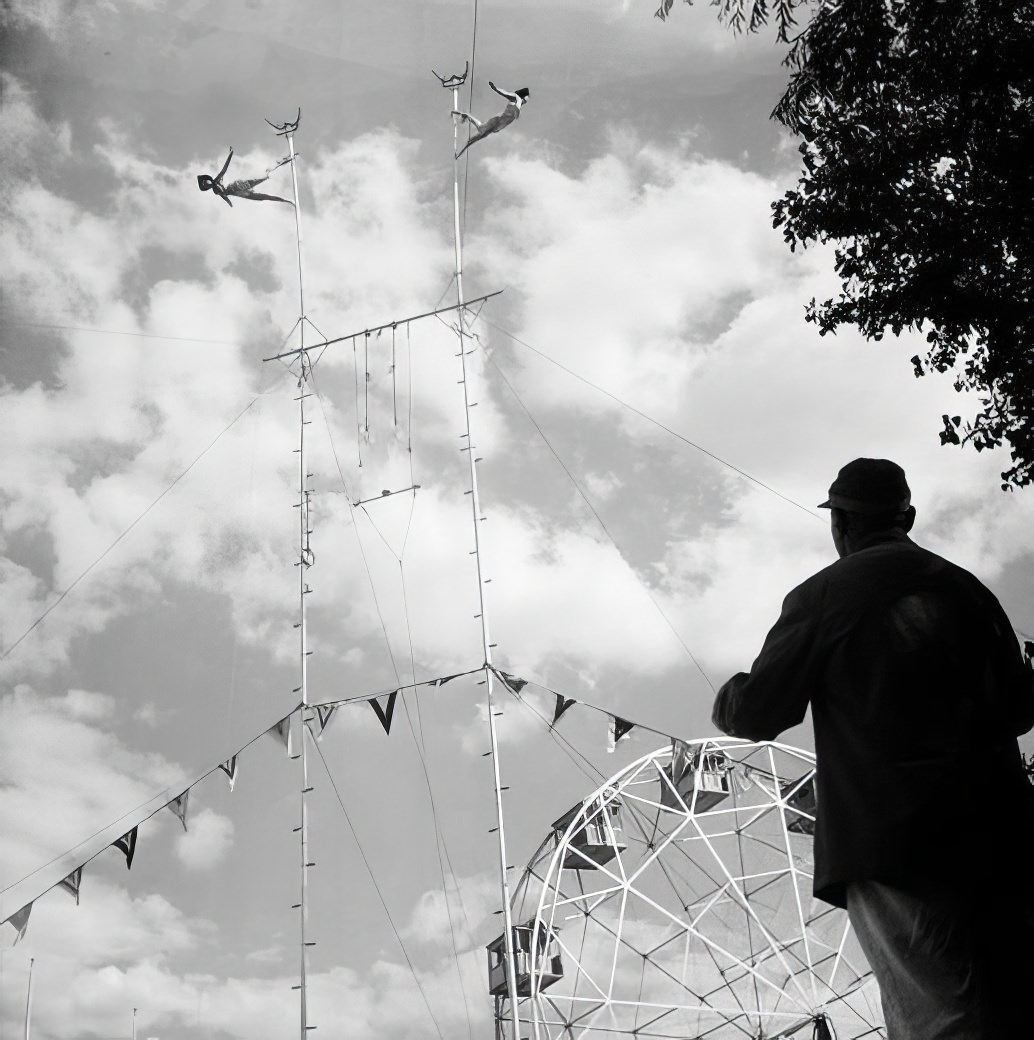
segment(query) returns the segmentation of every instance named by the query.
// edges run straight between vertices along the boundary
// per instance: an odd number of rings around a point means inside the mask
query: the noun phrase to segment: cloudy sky
[[[42,1040],[128,1037],[135,1007],[140,1037],[266,1040],[296,1028],[298,768],[269,737],[247,746],[233,793],[220,773],[192,787],[188,832],[164,809],[142,826],[132,871],[107,843],[133,813],[162,804],[297,704],[297,369],[262,359],[295,345],[299,309],[294,219],[282,203],[222,203],[195,183],[236,150],[228,178],[258,176],[285,153],[267,124],[303,112],[297,145],[309,343],[396,321],[397,329],[329,347],[316,365],[307,431],[313,484],[309,691],[312,701],[357,697],[478,667],[483,661],[454,315],[406,324],[401,319],[454,302],[451,96],[430,73],[458,72],[472,53],[471,3],[217,2],[18,0],[3,13],[0,370],[0,643],[0,918],[38,896],[88,854],[79,907],[60,889],[38,899],[24,940],[0,935],[0,1037],[20,1035],[30,957],[35,959],[35,1036]],[[788,588],[833,559],[826,525],[814,508],[842,463],[861,455],[892,457],[906,467],[919,515],[915,539],[971,569],[997,592],[1018,630],[1034,633],[1034,497],[998,490],[1007,457],[939,447],[939,415],[972,412],[946,379],[912,377],[913,340],[866,344],[848,332],[823,342],[802,319],[805,301],[836,292],[827,251],[791,254],[771,227],[769,204],[794,182],[796,147],[767,120],[785,77],[773,38],[733,39],[706,5],[654,20],[652,2],[484,0],[478,8],[471,108],[482,119],[501,108],[486,82],[532,89],[519,123],[472,148],[460,166],[467,297],[503,290],[472,322],[473,440],[480,468],[487,606],[498,665],[530,682],[500,719],[509,862],[518,874],[552,821],[619,766],[664,742],[643,729],[608,756],[606,714],[576,709],[550,738],[541,719],[558,691],[669,734],[707,736],[712,688],[751,661]],[[475,676],[405,694],[388,737],[363,703],[337,713],[312,760],[311,1023],[345,1039],[489,1035],[483,947],[500,929],[484,692]],[[290,196],[287,166],[267,189]],[[806,725],[786,738],[808,746]]]

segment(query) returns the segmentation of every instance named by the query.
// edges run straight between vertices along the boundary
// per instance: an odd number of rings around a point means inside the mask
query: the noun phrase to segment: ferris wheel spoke
[[[671,919],[685,930],[686,936],[699,939],[707,949],[720,973],[726,970],[721,968],[714,956],[715,952],[721,953],[726,958],[743,969],[745,973],[751,974],[751,967],[737,959],[736,955],[712,940],[705,934],[696,930],[675,918]],[[719,1010],[707,997],[686,984],[684,977],[680,978],[662,967],[656,966],[658,971],[695,999],[704,1003],[708,1009],[714,1011]],[[639,956],[643,956],[643,952],[629,944],[612,928],[603,919],[595,923],[617,941],[626,945]],[[774,986],[771,980],[762,977],[762,981],[769,986]],[[603,995],[601,988],[593,981],[594,988]],[[583,965],[579,964],[580,970],[584,971]]]
[[[874,982],[859,954],[843,910],[814,902],[808,822],[814,819],[814,755],[776,743],[711,738],[674,743],[625,766],[563,816],[536,850],[516,892],[532,936],[521,976],[521,996],[505,1014],[535,1027],[530,1040],[589,1040],[633,1036],[642,1040],[723,1040],[802,1033],[819,1014],[827,1014],[840,1040],[879,1036],[881,1019],[874,1007]]]
[[[788,827],[786,821],[785,807],[781,788],[778,792],[779,798],[779,810],[777,814],[784,843],[786,859],[791,877],[791,887],[793,891],[801,940],[803,944],[804,953],[811,982],[812,998],[813,1005],[818,1005],[818,995],[813,965],[812,951],[809,941],[809,931],[806,925],[800,889],[800,879],[794,862]],[[777,772],[773,749],[769,746],[768,751],[769,762],[773,775]]]
[[[758,926],[759,930],[771,949],[776,950],[776,942],[753,909],[745,892],[739,887],[708,839],[701,830],[701,834],[716,860],[725,872],[730,886],[730,891],[737,897],[741,907],[748,921],[752,921]],[[803,1002],[807,1004],[808,1000],[807,996],[794,979]],[[788,974],[792,975],[782,956],[777,953]],[[753,949],[751,944],[751,956],[753,956]],[[752,971],[756,978],[758,973]]]

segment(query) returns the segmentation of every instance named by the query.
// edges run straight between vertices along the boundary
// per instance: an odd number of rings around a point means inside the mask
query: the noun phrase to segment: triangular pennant
[[[312,730],[313,722],[317,722],[318,728],[314,734],[317,741],[321,738],[333,715],[337,709],[338,705],[334,704],[328,705],[315,705],[316,719],[309,719],[310,733]]]
[[[16,945],[24,936],[33,904],[30,902],[10,916],[4,923],[10,923],[15,929],[17,934],[11,946]]]
[[[456,673],[454,674],[439,678],[433,681],[432,685],[436,687],[443,685],[465,673]]]
[[[508,688],[517,695],[523,687],[527,685],[527,681],[506,672],[496,669],[496,673]]]
[[[551,726],[555,726],[565,712],[578,701],[573,698],[566,698],[559,693],[555,693],[556,700],[553,718]]]
[[[291,740],[291,716],[289,715],[272,726],[266,732],[282,743],[289,757],[292,753]]]
[[[219,767],[228,776],[229,786],[232,793],[237,774],[237,755],[235,754],[226,763],[221,763]]]
[[[674,783],[678,784],[693,765],[692,755],[688,743],[677,738],[672,738],[671,742],[672,748],[672,769],[671,776]]]
[[[74,896],[77,906],[79,905],[80,887],[83,867],[81,865],[60,882],[58,886],[64,889]]]
[[[617,743],[622,739],[628,736],[635,724],[619,717],[615,716],[611,716],[611,725],[609,734],[608,749],[608,753],[613,753],[616,748]]]
[[[368,702],[376,713],[381,722],[386,734],[390,734],[390,728],[396,699],[398,695],[399,691],[395,690],[388,697],[386,707],[382,707],[375,697]]]
[[[133,829],[113,843],[112,846],[123,852],[126,857],[127,869],[131,869],[132,862],[135,855],[135,851],[137,842],[138,828],[134,827]]]
[[[182,824],[185,832],[187,831],[187,818],[189,793],[189,788],[182,793],[167,804],[166,808],[170,809],[177,817]]]

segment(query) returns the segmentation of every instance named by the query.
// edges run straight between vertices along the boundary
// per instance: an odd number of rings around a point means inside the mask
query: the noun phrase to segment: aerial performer
[[[506,99],[508,103],[503,111],[482,123],[469,113],[453,110],[452,114],[472,123],[477,131],[456,154],[455,158],[459,158],[467,148],[476,142],[507,127],[519,117],[522,106],[529,99],[530,93],[529,88],[523,87],[513,92],[500,89],[493,82],[489,81],[491,89]]]
[[[278,201],[294,205],[290,200],[278,196],[254,192],[254,187],[266,181],[274,170],[291,161],[290,157],[282,159],[273,167],[267,170],[265,176],[257,178],[236,180],[224,187],[222,180],[234,155],[232,145],[220,172],[214,177],[204,174],[197,176],[199,190],[204,191],[211,190],[233,208],[229,196],[258,201]]]
[[[830,509],[832,541],[840,559],[791,590],[749,673],[735,674],[717,693],[712,722],[728,735],[766,741],[802,721],[810,702],[817,761],[814,895],[844,908],[879,985],[888,1034],[894,1040],[984,1040],[1031,1035],[1030,982],[1034,974],[1034,883],[1029,854],[1034,844],[1034,788],[1027,778],[1016,738],[1034,725],[1034,674],[997,599],[975,576],[909,540],[916,513],[903,469],[889,460],[860,458],[841,468],[822,507]]]

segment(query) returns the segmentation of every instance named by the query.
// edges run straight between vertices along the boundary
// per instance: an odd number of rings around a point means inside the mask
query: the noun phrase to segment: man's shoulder
[[[959,565],[919,545],[905,537],[873,544],[836,561],[809,579],[826,588],[846,587],[855,589],[888,583],[895,586],[917,585],[965,590],[973,595],[992,595],[977,577]]]

